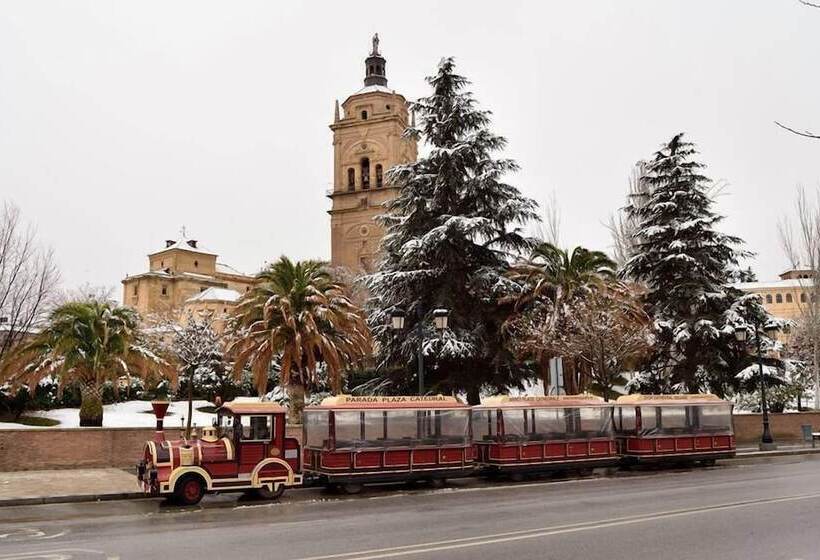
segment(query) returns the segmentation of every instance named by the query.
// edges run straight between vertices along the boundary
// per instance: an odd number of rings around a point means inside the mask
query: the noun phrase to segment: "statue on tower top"
[[[375,33],[372,39],[372,49],[371,56],[375,55],[379,55],[379,38],[378,33]]]

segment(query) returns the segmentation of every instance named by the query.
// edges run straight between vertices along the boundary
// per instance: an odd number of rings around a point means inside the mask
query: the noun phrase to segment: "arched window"
[[[791,303],[793,302],[793,298],[791,293],[787,293],[785,297],[786,304],[787,303]]]
[[[769,304],[773,303],[773,299],[771,294],[767,294],[766,297],[766,303]]]
[[[806,293],[801,293],[800,295],[800,299],[801,303],[805,303],[807,302],[807,298]]]
[[[352,192],[355,188],[355,169],[353,168],[348,168],[347,173],[347,182],[348,190]]]
[[[775,302],[779,304],[782,303],[783,303],[783,299],[782,294],[778,293],[777,293],[775,297]]]
[[[368,114],[366,110],[363,110],[361,113],[361,119],[363,120],[367,120],[368,116]]]
[[[376,168],[376,184],[377,188],[379,188],[383,186],[383,169],[381,164],[377,164],[375,170]]]
[[[370,165],[369,158],[362,158],[361,163],[361,179],[362,189],[368,190],[370,186]]]

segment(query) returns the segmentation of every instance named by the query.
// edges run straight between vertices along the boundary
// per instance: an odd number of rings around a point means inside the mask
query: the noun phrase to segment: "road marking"
[[[50,540],[65,535],[67,531],[61,531],[51,535],[47,535],[44,531],[36,528],[18,528],[6,533],[0,533],[0,540],[7,542],[17,542],[27,540]]]
[[[89,554],[96,556],[105,557],[109,560],[119,560],[118,556],[110,557],[106,557],[104,552],[98,550],[84,549],[58,549],[54,550],[36,551],[22,552],[18,552],[0,555],[0,559],[9,560],[70,560],[74,558],[74,555],[79,553],[83,555],[87,558]]]
[[[651,521],[740,508],[763,505],[820,498],[820,493],[761,499],[684,509],[665,511],[625,517],[604,521],[593,521],[574,524],[515,531],[463,538],[378,549],[365,550],[345,553],[300,558],[296,560],[373,560],[443,551],[545,537],[562,534],[641,523]]]

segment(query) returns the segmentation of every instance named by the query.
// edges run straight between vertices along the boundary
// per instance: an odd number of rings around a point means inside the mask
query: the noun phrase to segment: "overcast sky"
[[[791,0],[764,1],[460,2],[150,2],[44,2],[0,0],[0,198],[15,202],[56,252],[67,288],[84,283],[115,286],[119,297],[121,277],[147,269],[147,255],[183,227],[232,266],[251,273],[276,256],[329,258],[329,200],[323,195],[332,183],[331,123],[334,102],[360,89],[372,33],[379,32],[390,86],[411,99],[428,93],[424,80],[442,56],[453,55],[483,107],[494,111],[494,131],[509,138],[508,156],[517,159],[523,170],[510,180],[535,199],[545,202],[554,191],[562,211],[562,243],[608,249],[611,241],[603,222],[623,203],[630,167],[680,130],[698,144],[710,176],[729,184],[719,202],[726,231],[743,237],[759,257],[752,263],[763,280],[774,277],[787,263],[777,241],[776,220],[792,209],[796,184],[815,188],[820,180],[820,142],[799,138],[775,127],[775,118],[801,128],[820,130],[820,11]]]

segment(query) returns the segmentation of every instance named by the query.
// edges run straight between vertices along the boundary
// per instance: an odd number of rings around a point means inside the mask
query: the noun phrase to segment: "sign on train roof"
[[[455,397],[440,395],[426,395],[420,396],[416,395],[404,396],[362,396],[338,395],[324,398],[318,408],[343,408],[348,409],[369,408],[374,409],[411,408],[415,409],[432,408],[462,408],[467,406]]]
[[[601,397],[587,393],[582,394],[568,395],[532,396],[515,396],[503,395],[485,398],[479,407],[486,408],[500,407],[503,408],[521,408],[587,406],[610,406],[610,403],[606,403]]]
[[[252,397],[238,397],[232,401],[226,402],[218,409],[224,411],[228,411],[235,414],[266,414],[283,413],[287,412],[285,408],[275,402],[269,401],[262,401],[261,399]]]
[[[636,394],[620,396],[617,400],[617,404],[662,405],[701,404],[718,404],[727,402],[715,395],[707,393],[702,394]]]

